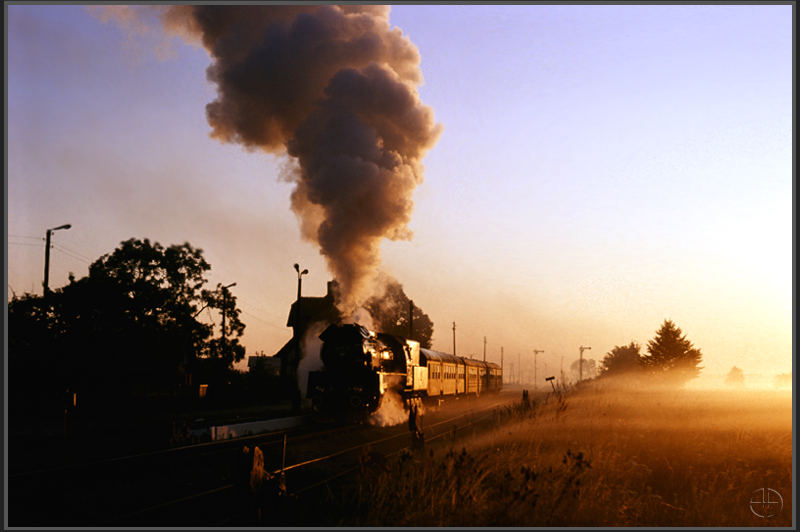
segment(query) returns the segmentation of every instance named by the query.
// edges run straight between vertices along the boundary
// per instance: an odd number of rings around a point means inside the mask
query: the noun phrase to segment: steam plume
[[[369,296],[370,285],[380,263],[379,245],[382,239],[409,239],[413,189],[422,182],[422,157],[437,139],[442,127],[435,124],[432,109],[422,104],[416,89],[422,81],[417,48],[398,29],[389,27],[389,6],[326,5],[256,6],[182,6],[160,7],[164,28],[189,40],[199,39],[214,61],[207,70],[208,79],[217,85],[217,98],[206,107],[213,138],[272,153],[288,153],[296,161],[287,177],[296,184],[291,197],[292,209],[298,217],[303,237],[318,244],[341,288],[339,306],[347,314]]]

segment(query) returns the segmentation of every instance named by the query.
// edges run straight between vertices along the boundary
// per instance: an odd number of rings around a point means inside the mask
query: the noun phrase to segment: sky
[[[391,7],[390,19],[418,48],[424,82],[417,90],[444,130],[423,159],[424,180],[413,193],[412,239],[382,242],[382,267],[403,283],[406,293],[434,322],[434,349],[452,352],[454,321],[458,354],[482,358],[485,338],[487,359],[499,362],[502,347],[506,372],[532,368],[533,349],[540,349],[538,372],[553,374],[579,357],[579,346],[592,346],[583,356],[599,360],[616,345],[647,344],[665,319],[671,319],[703,353],[702,384],[719,383],[734,364],[743,369],[747,383],[771,383],[775,374],[792,371],[793,337],[792,7],[788,5],[560,5],[409,5]],[[331,277],[316,246],[303,240],[289,201],[293,185],[280,177],[288,158],[212,139],[204,107],[216,97],[216,86],[205,78],[210,58],[206,50],[146,26],[121,27],[92,14],[85,6],[7,5],[7,295],[42,292],[44,231],[69,222],[72,228],[53,232],[49,287],[66,285],[69,273],[87,275],[89,263],[131,238],[199,247],[212,267],[209,285],[237,283],[232,290],[242,311],[247,354],[274,354],[292,335],[285,322],[296,293],[295,261],[310,271],[303,279],[303,295],[322,296]],[[201,317],[218,325],[221,317],[207,310]]]

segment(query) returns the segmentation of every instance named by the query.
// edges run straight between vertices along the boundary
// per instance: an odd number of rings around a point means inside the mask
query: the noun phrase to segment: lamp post
[[[44,272],[43,291],[43,295],[46,299],[49,291],[49,273],[50,251],[51,233],[57,230],[66,229],[71,229],[71,224],[66,224],[46,230],[46,238],[45,261]]]
[[[584,350],[589,350],[592,348],[590,347],[584,346],[580,346],[579,348],[580,352],[579,367],[579,382],[583,381],[582,380],[582,362],[583,360],[582,355]]]
[[[307,274],[309,273],[307,268],[305,269],[301,272],[298,264],[296,263],[294,264],[294,268],[297,272],[298,276],[297,297],[298,302],[301,296],[301,291],[302,275]]]
[[[293,360],[289,361],[286,365],[286,373],[287,385],[290,386],[292,405],[292,411],[299,414],[301,405],[301,394],[298,381],[298,368],[301,355],[300,337],[295,336]],[[308,273],[308,269],[300,270],[299,264],[295,263],[293,266],[297,273],[298,284],[297,287],[297,304],[296,312],[300,313],[300,305],[302,276]],[[298,327],[295,324],[294,331],[297,336]],[[294,384],[288,384],[290,380],[294,380]]]

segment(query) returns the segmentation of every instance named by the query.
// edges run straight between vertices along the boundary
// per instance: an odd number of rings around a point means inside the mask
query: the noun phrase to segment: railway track
[[[409,450],[410,435],[407,427],[405,423],[392,427],[384,428],[361,426],[345,433],[339,433],[330,436],[345,436],[335,441],[326,441],[326,453],[319,453],[319,449],[302,449],[294,453],[294,460],[284,467],[268,470],[268,476],[273,477],[273,486],[277,486],[277,479],[284,475],[287,494],[291,496],[314,497],[338,481],[361,469],[361,460],[368,454],[386,459]],[[196,523],[202,522],[222,526],[234,524],[253,524],[246,519],[242,522],[241,512],[247,511],[240,502],[248,496],[245,489],[233,482],[141,509],[121,520],[119,525],[168,526],[187,523],[187,516],[192,516]],[[424,427],[426,444],[435,444],[442,440],[451,440],[477,429],[481,423],[490,421],[499,406],[506,405],[512,400],[508,397],[497,398],[493,401],[477,404],[467,412],[439,415]],[[206,512],[209,506],[228,508],[227,512]]]
[[[91,461],[86,461],[11,473],[8,477],[9,509],[9,524],[13,526],[100,526],[107,525],[143,506],[154,506],[165,500],[171,500],[199,490],[212,490],[232,475],[238,454],[244,445],[271,450],[281,445],[285,433],[293,445],[349,431],[347,426],[314,426],[267,433],[226,440],[201,443]]]
[[[246,458],[242,448],[259,448],[263,453],[265,469],[273,476],[285,475],[287,492],[303,496],[314,496],[314,491],[357,470],[360,456],[367,451],[389,457],[409,447],[410,437],[406,424],[383,428],[366,425],[320,426],[268,433],[215,442],[209,442],[61,467],[9,474],[9,525],[15,526],[209,526],[230,524],[235,521],[248,494],[241,481]],[[450,413],[444,409],[426,416],[425,435],[428,443],[461,434],[467,428],[476,426],[500,405],[509,403],[512,399],[508,395],[473,403],[467,412]]]

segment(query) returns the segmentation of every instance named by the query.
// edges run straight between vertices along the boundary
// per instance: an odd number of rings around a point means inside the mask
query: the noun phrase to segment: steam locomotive
[[[502,386],[502,368],[497,364],[421,348],[419,342],[386,333],[377,333],[357,324],[330,325],[319,337],[323,342],[320,355],[323,363],[323,370],[309,372],[307,395],[316,411],[331,414],[347,413],[357,416],[365,416],[375,411],[386,394],[396,394],[407,406],[428,399],[442,399],[448,396],[478,396],[484,393],[498,392]]]

